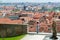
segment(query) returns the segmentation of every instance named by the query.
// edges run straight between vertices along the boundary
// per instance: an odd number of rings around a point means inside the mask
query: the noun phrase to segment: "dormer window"
[[[60,15],[58,18],[60,19]]]
[[[24,18],[20,19],[25,22],[25,19]]]

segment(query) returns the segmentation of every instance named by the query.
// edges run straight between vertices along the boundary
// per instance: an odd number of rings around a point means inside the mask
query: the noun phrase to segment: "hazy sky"
[[[4,3],[9,2],[13,2],[11,3],[16,2],[34,2],[38,3],[39,1],[39,3],[44,2],[60,2],[60,0],[0,0],[0,2],[6,2]]]

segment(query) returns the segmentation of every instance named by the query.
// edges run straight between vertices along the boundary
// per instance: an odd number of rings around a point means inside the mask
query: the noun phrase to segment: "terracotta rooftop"
[[[0,18],[0,24],[22,24],[22,20],[11,20],[8,18]]]
[[[37,19],[38,19],[44,15],[45,14],[40,14],[38,13],[33,15],[35,16],[32,18]]]

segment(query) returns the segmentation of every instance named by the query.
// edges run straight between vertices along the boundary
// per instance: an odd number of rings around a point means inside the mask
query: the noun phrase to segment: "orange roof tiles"
[[[35,14],[33,18],[36,19],[38,19],[44,15],[45,14],[37,14],[39,13]]]
[[[22,24],[22,20],[11,20],[8,18],[0,18],[0,24]]]
[[[20,17],[21,20],[23,18],[27,21],[33,20],[33,18],[29,17]]]

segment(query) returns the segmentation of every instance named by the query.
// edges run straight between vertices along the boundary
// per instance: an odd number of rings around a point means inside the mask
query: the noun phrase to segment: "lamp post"
[[[36,31],[38,35],[39,29],[39,22],[37,22],[37,24]]]

